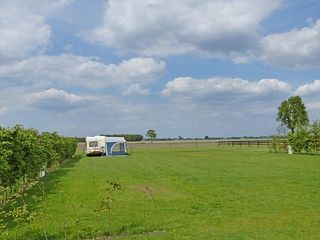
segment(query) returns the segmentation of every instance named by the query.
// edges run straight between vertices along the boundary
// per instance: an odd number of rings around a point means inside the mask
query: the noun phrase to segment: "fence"
[[[233,141],[235,140],[222,141],[218,141],[218,146],[222,145],[235,146],[258,146],[256,147],[265,146],[270,146],[272,142],[271,138],[269,141],[269,139],[267,140],[241,140]]]
[[[272,142],[272,139],[243,139],[239,140],[179,140],[157,141],[153,141],[152,143],[148,141],[134,142],[127,142],[129,152],[131,152],[135,149],[148,148],[170,148],[189,147],[224,146],[246,146],[250,147],[271,146]],[[85,154],[86,145],[85,143],[78,143],[78,151]]]

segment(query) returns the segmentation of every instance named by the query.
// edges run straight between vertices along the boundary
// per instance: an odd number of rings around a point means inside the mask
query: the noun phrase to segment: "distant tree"
[[[281,121],[280,122],[294,133],[296,128],[300,126],[304,126],[309,123],[308,114],[306,108],[300,96],[292,96],[287,100],[283,101],[278,108],[277,121]]]
[[[209,136],[205,136],[204,139],[207,140],[209,139]]]
[[[146,136],[146,137],[150,138],[150,139],[152,143],[153,139],[155,139],[157,135],[156,131],[152,129],[151,129],[147,131]]]
[[[180,140],[181,140],[185,139],[181,136],[178,136],[179,141]]]
[[[126,141],[141,141],[143,139],[143,135],[137,134],[101,134],[101,136],[112,137],[124,137]]]

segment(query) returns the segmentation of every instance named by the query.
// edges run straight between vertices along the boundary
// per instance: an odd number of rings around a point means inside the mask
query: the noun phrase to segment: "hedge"
[[[11,188],[22,182],[26,185],[30,181],[37,178],[40,171],[44,168],[49,168],[53,165],[64,161],[71,158],[75,154],[76,150],[77,141],[73,138],[59,136],[56,132],[52,133],[44,132],[43,134],[32,128],[27,129],[20,125],[16,125],[15,127],[9,128],[0,128],[0,188],[3,189]]]
[[[319,154],[320,154],[320,121],[318,120],[314,122],[314,123],[307,126],[299,127],[294,133],[290,133],[288,136],[288,141],[290,145],[291,145],[294,152],[298,153]]]
[[[280,151],[287,152],[288,145],[291,146],[294,153],[320,154],[320,119],[311,124],[304,126],[297,127],[296,131],[293,133],[288,133],[287,137],[279,136],[274,136],[272,142],[271,146],[271,150],[276,152]]]

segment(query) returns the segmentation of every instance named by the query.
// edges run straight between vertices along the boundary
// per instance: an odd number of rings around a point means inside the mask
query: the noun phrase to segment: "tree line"
[[[291,145],[293,152],[299,153],[303,153],[320,154],[320,120],[317,120],[311,123],[310,123],[307,110],[300,96],[293,96],[288,99],[283,101],[278,108],[277,120],[282,124],[278,128],[279,134],[273,138],[273,146],[274,150],[282,150],[286,151],[287,145]]]
[[[143,136],[139,134],[101,134],[101,136],[112,137],[124,137],[126,141],[139,141],[143,140]]]
[[[40,171],[46,169],[50,168],[55,165],[61,163],[70,158],[76,153],[77,141],[75,138],[64,137],[57,134],[56,132],[52,133],[46,132],[40,133],[35,129],[31,128],[27,129],[20,125],[15,126],[10,128],[4,128],[0,127],[0,190],[2,190],[23,184],[23,186],[27,186],[29,182],[38,177]]]

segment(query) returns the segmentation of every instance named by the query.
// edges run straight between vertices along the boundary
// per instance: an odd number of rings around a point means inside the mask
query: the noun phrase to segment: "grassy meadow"
[[[226,239],[230,240],[265,239],[305,239],[320,239],[320,156],[292,155],[280,153],[270,153],[266,148],[250,147],[199,147],[191,147],[161,148],[153,147],[135,149],[129,156],[113,157],[89,157],[78,156],[62,165],[59,169],[46,176],[41,183],[30,189],[24,197],[19,199],[17,204],[25,202],[28,206],[33,219],[14,222],[9,219],[5,219],[9,224],[9,239],[94,239],[148,239]],[[6,211],[12,210],[15,206],[8,205]]]

